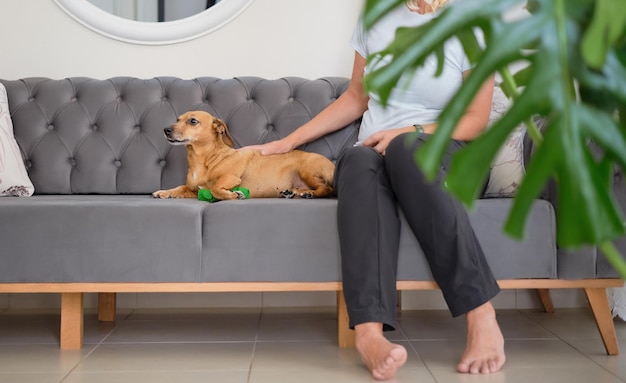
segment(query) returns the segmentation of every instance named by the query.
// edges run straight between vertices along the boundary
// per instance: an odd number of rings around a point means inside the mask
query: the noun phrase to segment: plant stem
[[[518,87],[516,83],[514,78],[507,67],[503,67],[498,71],[502,78],[503,79],[503,83],[506,93],[510,95],[513,100],[519,97]],[[527,127],[528,132],[535,146],[538,147],[543,141],[543,136],[535,123],[532,118],[527,118],[524,122]]]
[[[622,279],[626,279],[626,261],[622,257],[620,253],[610,241],[606,241],[598,244],[599,249],[604,253],[605,257],[616,271],[618,272]]]

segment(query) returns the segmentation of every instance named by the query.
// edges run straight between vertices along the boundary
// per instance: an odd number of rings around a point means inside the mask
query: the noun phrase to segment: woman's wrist
[[[282,139],[283,143],[288,147],[289,151],[293,150],[299,146],[300,145],[297,141],[292,135],[288,135]]]
[[[429,134],[433,134],[436,128],[436,124],[435,123],[423,124],[419,124],[419,123],[413,125],[413,129],[415,132]]]

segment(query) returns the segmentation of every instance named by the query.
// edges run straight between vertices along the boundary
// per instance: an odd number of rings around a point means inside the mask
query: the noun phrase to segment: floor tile
[[[85,345],[92,344],[97,344],[105,340],[108,336],[114,332],[116,325],[114,322],[106,322],[90,321],[84,323],[84,337],[83,341]],[[57,332],[60,330],[56,330]]]
[[[261,312],[261,308],[244,308],[240,309],[230,308],[219,309],[211,308],[197,308],[193,309],[189,308],[165,308],[161,309],[137,309],[132,311],[125,319],[127,321],[166,321],[170,320],[179,321],[183,320],[196,321],[202,321],[212,319],[219,319],[227,321],[233,318],[240,318],[249,317],[259,319]]]
[[[371,377],[365,368],[326,368],[324,369],[318,369],[313,371],[309,369],[304,370],[270,371],[253,371],[250,377],[250,383],[317,383],[321,382],[344,383],[380,382]],[[399,371],[394,379],[385,381],[389,383],[437,383],[427,369],[423,368],[404,368]]]
[[[620,379],[599,367],[591,367],[579,368],[575,367],[561,368],[512,368],[505,366],[503,370],[493,374],[483,375],[460,374],[451,369],[430,369],[431,373],[437,380],[437,382],[454,383],[525,383],[531,382],[550,383],[624,383]]]
[[[556,336],[551,332],[526,316],[516,310],[497,311],[497,319],[503,335],[507,340],[512,339],[556,339]],[[542,313],[546,316],[551,314]]]
[[[521,313],[556,336],[563,339],[580,339],[582,338],[591,339],[600,337],[593,315],[589,309],[556,309],[556,312],[550,314],[538,311],[521,311]],[[626,338],[626,323],[617,319],[615,321],[616,332],[619,337]]]
[[[259,319],[255,316],[219,316],[217,317],[207,317],[202,320],[128,320],[120,323],[110,336],[106,338],[105,343],[148,343],[171,342],[198,342],[221,341],[255,341]]]
[[[160,309],[119,311],[115,323],[100,323],[94,311],[85,314],[85,345],[80,351],[63,351],[59,349],[59,310],[9,310],[0,314],[0,383],[52,383],[191,382],[250,383],[315,382],[326,381],[336,383],[373,382],[355,349],[336,347],[336,309],[326,307],[321,309],[302,308],[294,309]],[[535,310],[498,310],[498,319],[506,340],[507,361],[502,372],[488,375],[456,374],[455,367],[465,347],[466,324],[463,318],[452,319],[447,310],[431,311],[404,311],[399,313],[397,331],[384,334],[407,348],[408,360],[392,382],[448,383],[461,382],[565,382],[569,383],[596,382],[607,383],[626,382],[626,355],[607,356],[590,311],[586,308],[561,310],[548,314]],[[617,319],[615,323],[619,341],[626,342],[626,322]]]
[[[466,323],[464,318],[452,318],[448,312],[437,310],[435,311],[427,311],[403,312],[398,319],[398,324],[409,340],[440,339],[465,339],[466,335]]]
[[[0,382],[13,383],[57,383],[61,382],[65,374],[63,373],[27,373],[29,372],[21,373],[6,373],[0,372]]]
[[[145,371],[143,372],[77,372],[73,373],[66,378],[62,383],[168,383],[196,383],[200,382],[233,383],[247,383],[248,379],[248,371],[229,371],[225,372],[217,371],[181,371],[171,372],[163,371],[153,372]]]
[[[506,362],[509,367],[542,368],[594,366],[594,362],[572,347],[558,340],[507,340],[505,344]],[[450,368],[456,366],[465,348],[465,342],[458,340],[444,340],[440,341],[410,341],[429,368]]]
[[[304,318],[300,316],[287,317],[283,316],[277,316],[269,314],[262,317],[259,325],[258,336],[258,341],[281,341],[285,340],[298,341],[314,341],[337,342],[337,322],[336,318],[329,318],[323,316]]]
[[[623,352],[618,355],[612,356],[607,355],[603,344],[600,339],[570,339],[566,341],[569,344],[580,352],[584,354],[603,368],[626,381],[626,353]],[[624,346],[622,345],[622,351]]]
[[[143,344],[102,344],[76,367],[76,371],[85,372],[117,372],[172,371],[248,371],[252,357],[254,344],[250,342],[242,343],[165,343]]]
[[[0,345],[0,373],[20,373],[27,372],[31,373],[52,372],[60,372],[64,373],[68,372],[77,365],[84,356],[88,354],[91,348],[85,347],[81,350],[60,350],[58,345],[48,344],[28,344],[24,345]]]
[[[293,370],[300,370],[332,368],[353,368],[362,364],[356,350],[352,348],[340,348],[333,342],[260,342],[256,344],[253,363],[252,364],[252,372],[280,370],[284,371]]]
[[[54,317],[47,316],[44,318],[39,318],[35,319],[27,315],[5,315],[0,317],[0,344],[59,344],[60,330],[60,319],[58,315]]]
[[[327,369],[334,369],[364,367],[360,357],[355,348],[338,348],[335,343],[317,342],[259,342],[256,346],[254,358],[252,365],[252,372],[279,370],[286,371],[290,370],[309,371],[317,371]],[[424,368],[424,365],[409,343],[399,342],[407,348],[408,357],[405,368]]]
[[[403,312],[398,320],[399,325],[410,340],[465,339],[467,327],[466,322],[464,317],[453,318],[447,311],[416,311],[414,312]],[[556,338],[555,335],[516,310],[499,310],[497,313],[498,322],[505,338],[510,339],[522,338],[527,339],[542,338]]]
[[[59,344],[60,330],[60,313],[56,310],[47,310],[38,312],[33,310],[19,310],[0,316],[0,344]],[[115,322],[98,322],[96,313],[87,313],[84,317],[84,344],[96,344],[100,342],[110,334],[115,327]],[[118,323],[123,321],[125,314],[118,315]]]

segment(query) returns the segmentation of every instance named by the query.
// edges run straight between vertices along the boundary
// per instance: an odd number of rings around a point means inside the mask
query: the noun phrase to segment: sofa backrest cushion
[[[104,80],[76,77],[59,80],[44,78],[28,78],[10,81],[0,80],[6,86],[15,136],[25,156],[24,160],[37,194],[149,194],[156,190],[173,187],[184,183],[187,169],[186,149],[181,146],[172,146],[165,140],[163,129],[171,125],[181,113],[191,110],[204,110],[225,121],[237,147],[268,142],[283,137],[316,115],[347,89],[348,79],[335,77],[310,80],[293,77],[270,80],[253,77],[226,79],[207,77],[192,79],[161,77],[150,79],[119,77]],[[319,153],[334,161],[344,147],[351,146],[356,140],[359,121],[355,122],[344,129],[299,148]]]

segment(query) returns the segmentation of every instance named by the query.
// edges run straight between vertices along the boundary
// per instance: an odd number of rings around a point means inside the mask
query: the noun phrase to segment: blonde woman
[[[396,277],[400,230],[398,209],[403,212],[429,263],[432,274],[441,289],[453,316],[465,315],[467,322],[467,346],[456,368],[461,373],[492,373],[501,369],[505,361],[504,341],[490,300],[500,291],[470,224],[465,209],[441,188],[440,181],[444,178],[450,155],[480,134],[486,126],[492,101],[493,80],[488,81],[482,88],[455,130],[436,182],[428,183],[413,160],[413,153],[437,127],[437,119],[447,102],[470,72],[471,67],[458,40],[446,44],[444,71],[440,77],[434,77],[436,62],[434,58],[416,71],[402,87],[394,89],[387,107],[383,107],[376,95],[365,93],[362,81],[364,74],[386,60],[383,56],[368,64],[366,57],[385,48],[392,41],[396,27],[418,25],[431,19],[434,12],[445,0],[414,0],[393,11],[367,32],[359,23],[351,41],[355,54],[352,77],[348,90],[312,120],[283,139],[263,145],[249,147],[266,154],[283,153],[338,129],[362,117],[358,145],[343,152],[337,163],[335,186],[338,197],[338,223],[342,257],[343,285],[351,326],[355,331],[357,349],[372,376],[380,380],[390,380],[407,360],[407,352],[404,346],[387,341],[382,331],[393,330],[396,322]],[[404,143],[406,134],[417,130],[420,134],[417,142],[408,149]]]

